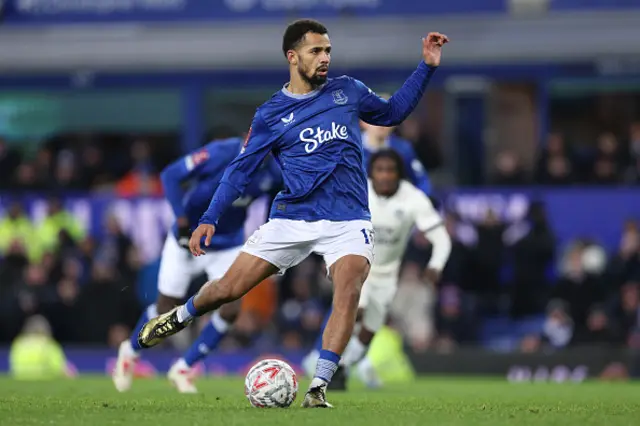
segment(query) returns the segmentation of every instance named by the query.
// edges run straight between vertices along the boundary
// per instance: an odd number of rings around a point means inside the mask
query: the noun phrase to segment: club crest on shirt
[[[343,105],[347,103],[348,102],[348,98],[344,93],[342,89],[340,89],[332,92],[333,99],[335,104],[339,105]]]

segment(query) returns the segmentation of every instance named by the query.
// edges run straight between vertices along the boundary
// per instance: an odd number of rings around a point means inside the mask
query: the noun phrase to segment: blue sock
[[[211,319],[185,354],[184,359],[187,365],[191,367],[201,360],[205,358],[211,350],[215,349],[219,343],[226,334],[230,326],[228,322],[223,319],[217,311],[212,315]]]
[[[140,317],[132,333],[130,338],[130,342],[132,347],[136,352],[142,349],[138,342],[138,335],[143,326],[152,318],[158,316],[156,304],[152,304],[147,307],[143,312]]]
[[[322,325],[317,338],[314,344],[314,349],[318,351],[322,349],[323,336],[324,330],[325,329],[332,312],[332,307],[330,307],[326,314]]]
[[[200,316],[197,311],[194,304],[194,296],[191,296],[185,304],[179,307],[177,313],[177,317],[180,322],[190,321],[192,318]]]
[[[320,356],[317,364],[314,379],[319,379],[327,383],[330,382],[334,374],[338,368],[338,364],[340,360],[341,356],[333,352],[328,350],[322,349],[320,352]]]

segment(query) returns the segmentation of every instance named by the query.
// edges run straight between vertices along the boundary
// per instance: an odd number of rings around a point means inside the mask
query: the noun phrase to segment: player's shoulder
[[[328,81],[329,85],[336,86],[336,87],[341,86],[351,86],[357,80],[352,77],[347,75],[342,75],[329,79]]]
[[[276,92],[266,101],[256,109],[255,117],[265,126],[271,130],[275,125],[279,124],[282,118],[287,119],[287,115],[291,115],[291,109],[294,104],[291,98],[283,94],[282,88]]]
[[[402,180],[399,187],[397,194],[399,199],[410,204],[414,204],[425,200],[429,201],[428,197],[419,189],[415,185],[410,182],[406,180]]]

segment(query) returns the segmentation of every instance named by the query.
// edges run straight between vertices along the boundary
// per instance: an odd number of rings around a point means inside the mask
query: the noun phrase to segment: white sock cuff
[[[219,312],[220,311],[215,311],[211,317],[211,322],[214,328],[220,333],[226,333],[230,327],[230,325],[227,321],[222,318]]]
[[[157,306],[156,304],[152,304],[147,307],[146,312],[148,319],[150,319],[154,318],[158,316]]]

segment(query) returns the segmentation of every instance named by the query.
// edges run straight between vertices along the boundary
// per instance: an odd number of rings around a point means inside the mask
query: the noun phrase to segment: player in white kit
[[[399,272],[402,259],[414,226],[426,236],[433,246],[432,255],[425,272],[425,279],[435,285],[447,261],[451,250],[451,241],[440,216],[427,196],[408,181],[404,180],[403,160],[396,151],[388,149],[374,153],[371,158],[369,168],[369,203],[375,235],[374,260],[368,277],[363,286],[359,304],[360,330],[352,336],[344,352],[340,368],[330,385],[331,389],[344,389],[349,368],[360,361],[365,361],[364,365],[360,365],[361,376],[372,386],[377,378],[371,376],[372,369],[363,358],[375,334],[384,324],[397,290]]]

